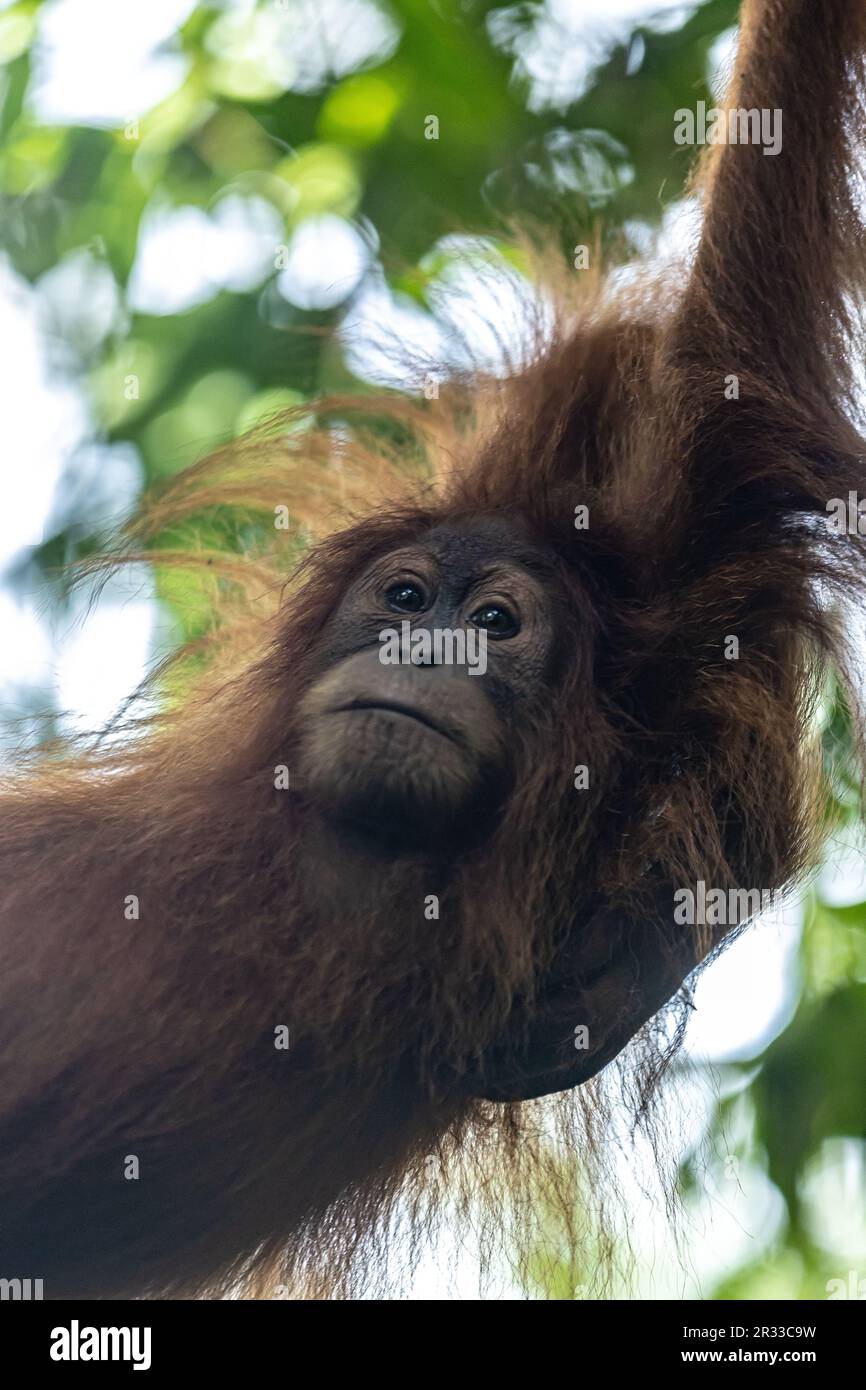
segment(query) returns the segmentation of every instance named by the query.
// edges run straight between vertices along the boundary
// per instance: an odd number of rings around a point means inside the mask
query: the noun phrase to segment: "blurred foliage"
[[[828,792],[826,807],[827,861],[807,898],[796,966],[796,996],[787,1023],[757,1056],[719,1068],[719,1100],[707,1142],[684,1160],[681,1186],[687,1197],[705,1193],[714,1201],[724,1178],[738,1182],[745,1168],[764,1174],[783,1201],[778,1230],[759,1257],[737,1268],[719,1283],[714,1296],[732,1299],[793,1298],[866,1298],[866,900],[835,906],[834,874],[841,870],[851,884],[863,883],[864,842],[860,776],[854,752],[850,712],[839,691],[831,688],[821,718]]]
[[[530,110],[531,83],[517,56],[545,16],[544,4],[497,5],[483,0],[267,0],[257,5],[202,4],[193,9],[169,46],[186,61],[186,73],[176,90],[149,111],[133,112],[110,127],[41,124],[34,96],[44,4],[23,0],[0,13],[0,244],[19,274],[43,286],[57,267],[76,266],[55,329],[88,394],[101,439],[134,444],[148,482],[174,471],[246,428],[258,413],[324,391],[359,386],[327,328],[351,314],[357,283],[325,308],[302,307],[281,293],[280,263],[300,226],[319,216],[349,221],[402,298],[427,309],[430,285],[448,269],[442,237],[457,227],[499,236],[514,213],[554,218],[570,243],[638,219],[653,223],[682,190],[689,157],[672,140],[672,110],[708,94],[708,48],[735,19],[734,0],[710,0],[673,33],[642,26],[609,48],[575,100]],[[273,227],[259,275],[239,289],[219,283],[197,303],[176,311],[144,312],[128,302],[132,275],[149,219],[183,211],[216,220],[241,204],[250,217],[270,212]],[[73,558],[87,541],[87,508],[59,506],[50,535],[36,565]],[[108,275],[117,295],[117,310],[101,335],[86,328],[97,274]],[[345,72],[345,32],[366,28],[371,36],[358,66]],[[328,31],[314,43],[318,65],[305,52],[317,25]],[[206,224],[188,226],[208,256]],[[439,138],[425,138],[435,115]]]
[[[711,49],[736,20],[736,0],[685,4],[660,27],[649,18],[614,43],[573,54],[586,79],[568,84],[568,53],[553,62],[547,86],[531,63],[534,38],[556,21],[557,6],[465,0],[273,0],[255,5],[198,4],[165,47],[184,61],[177,87],[153,108],[83,125],[43,123],[34,94],[47,4],[23,0],[0,12],[0,251],[44,299],[46,329],[62,347],[62,365],[87,394],[96,442],[135,447],[144,484],[158,480],[281,408],[327,390],[366,387],[327,329],[349,318],[367,279],[364,271],[305,305],[285,287],[285,259],[299,230],[326,216],[355,231],[369,263],[402,302],[429,311],[432,286],[448,271],[450,233],[459,228],[483,233],[506,249],[508,218],[521,213],[555,220],[567,245],[656,224],[684,190],[689,154],[673,144],[673,111],[713,97],[708,85]],[[813,1196],[843,1148],[862,1195],[866,1101],[866,902],[837,908],[814,894],[800,948],[799,1002],[786,1026],[759,1057],[729,1068],[711,1139],[739,1135],[743,1161],[758,1166],[784,1200],[784,1218],[759,1258],[727,1276],[718,1297],[825,1296],[828,1278],[847,1278],[852,1252],[833,1242]],[[245,278],[214,265],[212,282],[190,302],[142,309],[134,291],[149,228],[180,212],[206,263],[212,233],[239,217],[255,229],[267,253]],[[46,540],[7,580],[11,584],[90,553],[96,523],[78,455],[70,457]],[[826,718],[825,743],[835,771],[828,826],[859,829],[858,779],[850,769],[850,735],[838,701]],[[159,575],[157,592],[192,636],[206,623],[207,587],[173,573]],[[242,546],[238,530],[211,517],[209,529],[172,538],[178,545]],[[682,1166],[685,1196],[701,1191],[707,1174],[694,1154]],[[580,1276],[570,1270],[546,1296],[569,1297]],[[435,115],[439,138],[425,138]]]

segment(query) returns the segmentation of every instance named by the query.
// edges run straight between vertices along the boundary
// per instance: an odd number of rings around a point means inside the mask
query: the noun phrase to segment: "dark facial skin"
[[[434,528],[415,542],[378,557],[347,592],[324,633],[320,675],[301,704],[301,763],[305,791],[329,818],[368,834],[393,851],[483,835],[509,782],[511,733],[526,707],[542,698],[551,677],[557,624],[557,598],[551,556],[524,537],[516,527],[497,518],[481,518],[460,525]],[[487,633],[486,672],[471,674],[469,665],[445,664],[433,654],[427,664],[382,664],[382,629],[399,629],[405,620],[413,633],[476,628]]]
[[[514,525],[487,518],[430,531],[416,542],[377,558],[346,593],[323,635],[319,675],[301,705],[302,763],[305,791],[323,814],[308,827],[306,853],[316,872],[308,886],[311,901],[322,915],[341,921],[350,911],[376,912],[382,901],[382,855],[404,872],[400,902],[421,902],[432,880],[424,865],[428,854],[449,856],[475,844],[491,826],[511,772],[510,753],[516,729],[555,688],[561,600],[551,553],[531,545]],[[467,1094],[500,1101],[525,1099],[581,1084],[601,1069],[672,995],[695,962],[689,937],[677,952],[662,948],[657,923],[671,920],[672,888],[662,884],[651,920],[633,922],[600,906],[573,934],[541,985],[528,1015],[517,1000],[511,1024],[475,1070],[462,1074],[459,1087]],[[487,673],[471,676],[464,665],[382,665],[379,633],[407,618],[415,631],[488,623]],[[597,1043],[590,1054],[574,1050],[574,1018],[588,1020]]]

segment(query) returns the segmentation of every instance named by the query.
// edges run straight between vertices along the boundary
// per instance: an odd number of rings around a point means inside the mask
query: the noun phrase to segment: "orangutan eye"
[[[386,590],[385,597],[389,607],[395,612],[416,613],[426,608],[427,601],[425,593],[417,584],[410,582],[402,582],[393,585]]]
[[[506,638],[513,637],[519,631],[519,624],[516,618],[509,609],[500,604],[489,604],[483,606],[469,617],[469,621],[478,628],[488,632],[491,637],[500,638]]]

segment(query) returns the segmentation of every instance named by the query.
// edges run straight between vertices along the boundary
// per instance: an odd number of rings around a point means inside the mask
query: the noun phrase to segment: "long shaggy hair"
[[[0,808],[0,1097],[0,1248],[5,1268],[37,1268],[49,1293],[249,1293],[340,1296],[400,1288],[401,1268],[441,1221],[472,1226],[485,1264],[503,1247],[528,1279],[541,1259],[578,1275],[586,1209],[606,1204],[605,1126],[623,1091],[638,1121],[652,1128],[651,1097],[678,1044],[689,1001],[685,988],[602,1079],[548,1101],[502,1105],[467,1098],[460,1085],[512,1022],[517,1001],[529,1021],[545,975],[565,950],[577,950],[573,1016],[615,1020],[624,1003],[615,975],[590,983],[612,942],[592,916],[600,900],[645,926],[648,951],[706,958],[721,936],[653,919],[651,884],[784,887],[815,862],[821,813],[812,713],[825,671],[848,669],[837,603],[861,587],[863,538],[825,527],[827,501],[863,486],[866,445],[856,429],[847,364],[864,244],[850,173],[859,130],[863,18],[840,0],[810,20],[807,5],[757,6],[735,91],[746,104],[797,105],[776,165],[757,150],[725,149],[704,169],[706,221],[694,264],[685,280],[554,285],[549,264],[530,358],[511,376],[452,378],[434,402],[390,396],[335,399],[296,411],[188,470],[150,500],[112,558],[192,568],[208,591],[216,625],[155,675],[158,709],[96,748],[53,750],[4,792]],[[325,623],[369,560],[438,523],[481,514],[518,515],[554,555],[568,610],[562,673],[545,711],[520,733],[513,790],[492,835],[436,873],[440,920],[424,920],[424,856],[395,860],[345,918],[321,915],[300,843],[304,788],[277,789],[274,769],[296,762],[299,705]],[[167,547],[197,514],[222,527],[238,516],[245,552]],[[290,582],[284,534],[262,523],[284,504],[310,547]],[[786,302],[780,301],[760,248],[784,219]],[[589,766],[590,789],[575,793],[570,770]],[[125,1183],[122,1165],[134,1154],[142,1176]],[[290,1029],[289,1051],[274,1049],[274,1029]],[[123,919],[129,894],[140,902],[140,920]]]

